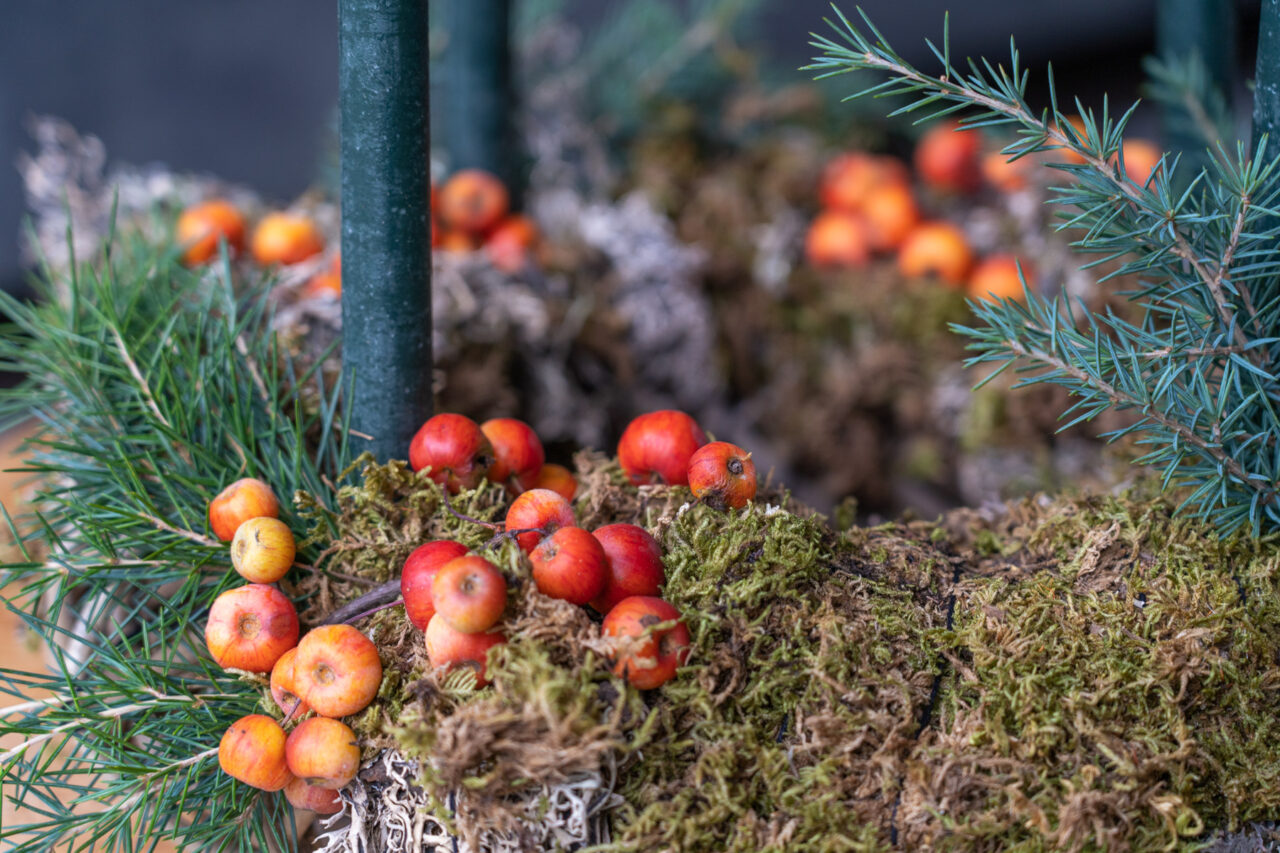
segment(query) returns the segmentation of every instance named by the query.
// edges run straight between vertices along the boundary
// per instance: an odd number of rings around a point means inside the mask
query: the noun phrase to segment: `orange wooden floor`
[[[47,671],[49,662],[45,649],[39,639],[26,629],[19,617],[5,608],[0,607],[0,666],[31,671]],[[16,431],[0,435],[0,500],[13,516],[26,510],[24,475],[17,475],[9,471],[20,461],[17,452],[26,432]],[[40,816],[27,812],[9,799],[10,790],[6,789],[0,819],[6,829],[15,825],[39,820]],[[0,557],[6,560],[11,559],[13,552],[10,539],[6,530],[0,545]],[[0,751],[11,749],[23,739],[20,735],[0,737]],[[175,848],[170,845],[164,845],[157,849],[163,853],[172,853]],[[6,839],[0,846],[7,850],[17,839]],[[0,705],[12,705],[21,700],[5,699]],[[34,694],[29,699],[40,698]]]

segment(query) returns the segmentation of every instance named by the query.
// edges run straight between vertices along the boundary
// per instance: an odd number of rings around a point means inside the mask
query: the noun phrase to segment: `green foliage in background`
[[[1079,134],[1068,123],[1069,105],[1059,102],[1050,72],[1050,104],[1035,108],[1026,101],[1027,74],[1014,47],[1008,67],[980,59],[958,68],[952,61],[946,31],[940,46],[929,44],[941,65],[935,75],[917,69],[896,53],[864,15],[860,26],[841,14],[833,36],[814,36],[820,55],[810,68],[824,77],[865,70],[878,71],[882,80],[855,95],[904,96],[910,99],[897,113],[920,112],[925,120],[958,113],[965,127],[1011,127],[1019,138],[1004,150],[1010,158],[1060,150],[1074,152],[1084,162],[1056,164],[1065,178],[1053,201],[1062,209],[1058,227],[1074,236],[1073,249],[1090,256],[1087,266],[1103,266],[1106,281],[1122,276],[1139,283],[1127,294],[1136,308],[1137,320],[1087,310],[1064,295],[1044,296],[1028,291],[1023,299],[974,304],[978,325],[957,329],[970,338],[971,363],[1023,372],[1021,384],[1052,383],[1068,389],[1078,400],[1066,413],[1067,427],[1112,408],[1133,412],[1133,423],[1111,437],[1134,434],[1147,451],[1138,461],[1160,470],[1165,486],[1184,490],[1182,506],[1227,532],[1246,526],[1255,532],[1280,525],[1280,419],[1277,415],[1280,308],[1276,163],[1265,140],[1252,158],[1242,145],[1214,150],[1213,162],[1183,189],[1176,189],[1177,158],[1168,156],[1143,184],[1126,177],[1120,148],[1132,108],[1117,117],[1105,103],[1099,114],[1074,104],[1085,125]]]

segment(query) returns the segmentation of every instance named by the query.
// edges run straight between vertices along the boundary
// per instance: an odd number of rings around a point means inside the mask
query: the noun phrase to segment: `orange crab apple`
[[[178,243],[186,247],[182,257],[183,263],[190,266],[206,263],[216,257],[220,240],[224,240],[233,253],[243,249],[246,230],[244,215],[233,205],[224,199],[212,199],[191,206],[183,210],[176,223],[175,238]]]
[[[529,531],[516,536],[517,543],[527,553],[534,549],[544,535],[536,532],[539,528],[549,534],[560,528],[578,526],[571,504],[561,494],[547,489],[534,488],[522,493],[512,503],[506,515],[504,525],[506,531],[523,530]]]
[[[862,215],[840,210],[827,210],[819,214],[812,222],[805,238],[805,254],[811,264],[818,267],[861,267],[866,265],[870,259],[871,240],[870,229]]]
[[[288,768],[285,751],[286,737],[284,731],[273,718],[253,713],[239,719],[227,729],[220,741],[218,753],[220,767],[225,773],[246,784],[265,791],[277,791],[282,789],[294,778]]]
[[[359,769],[361,752],[356,735],[350,727],[338,720],[325,717],[311,717],[301,722],[288,736],[285,747],[287,764],[291,773],[312,785],[335,789],[343,787],[354,778]]]
[[[293,603],[279,590],[272,586],[261,584],[248,584],[241,587],[225,591],[216,598],[210,610],[205,632],[208,649],[214,660],[224,668],[260,673],[269,673],[280,657],[298,643],[299,623]]]
[[[445,564],[467,554],[468,548],[452,540],[438,540],[421,545],[412,552],[406,560],[401,573],[401,590],[407,616],[412,624],[420,630],[424,630],[435,612],[432,594],[432,583],[437,572]]]
[[[981,164],[981,170],[984,178],[990,185],[1004,193],[1013,193],[1027,188],[1030,182],[1030,165],[1033,161],[1028,157],[1010,160],[1010,156],[1000,152],[993,152],[983,157]]]
[[[693,418],[679,410],[661,410],[638,416],[627,425],[619,442],[617,453],[620,464],[633,483],[638,484],[660,482],[670,485],[687,485],[688,462],[696,450],[707,442],[706,435]]]
[[[971,192],[979,187],[981,180],[980,162],[982,141],[980,133],[963,128],[958,122],[951,120],[942,122],[932,127],[922,136],[915,150],[914,160],[917,172],[925,183],[933,188],[949,192]]]
[[[270,486],[261,480],[253,478],[244,478],[231,483],[211,501],[209,508],[209,521],[214,534],[222,541],[231,541],[240,525],[250,519],[260,517],[279,517],[279,503]]]
[[[657,597],[645,596],[632,596],[622,600],[609,611],[602,624],[603,636],[615,639],[614,673],[624,677],[634,686],[641,689],[653,689],[670,680],[689,654],[691,644],[687,626],[678,621],[674,626],[655,631],[655,626],[681,619],[680,614],[671,604]]]
[[[969,296],[976,300],[991,300],[999,298],[1021,299],[1024,293],[1019,271],[1019,265],[1029,288],[1034,288],[1034,271],[1029,263],[1010,254],[998,254],[985,259],[977,265],[970,277],[967,287]]]
[[[314,221],[305,216],[283,212],[275,212],[265,215],[254,230],[251,240],[251,251],[255,260],[263,266],[275,264],[295,264],[321,253],[324,249],[324,239]]]
[[[853,212],[860,211],[867,194],[874,189],[889,184],[908,185],[909,176],[903,162],[893,157],[872,155],[864,152],[855,151],[842,154],[832,159],[824,169],[819,188],[819,197],[823,207]]]
[[[546,538],[531,552],[532,576],[539,591],[550,597],[565,600],[578,605],[588,604],[602,593],[607,579],[608,559],[599,541],[590,533],[578,527],[562,527]]]
[[[464,633],[480,633],[488,630],[499,621],[506,606],[507,584],[501,572],[489,561],[477,555],[469,555],[456,558],[440,567],[432,580],[431,591],[436,614],[444,618],[454,629]]]
[[[300,696],[319,715],[336,718],[358,713],[368,706],[376,695],[381,684],[383,671],[376,647],[362,632],[347,624],[321,625],[310,631],[299,643],[294,668],[296,685]]]
[[[863,203],[862,214],[866,222],[870,247],[877,251],[889,251],[897,248],[916,225],[920,217],[914,196],[909,186],[897,183],[888,183],[868,191]]]
[[[434,668],[446,667],[450,670],[460,667],[470,667],[475,671],[478,687],[487,684],[487,654],[490,649],[506,642],[506,636],[500,632],[489,632],[469,634],[457,631],[438,612],[429,623],[425,635],[425,643],[429,661]]]
[[[900,272],[909,277],[936,275],[949,284],[959,287],[963,284],[973,263],[972,251],[962,231],[956,226],[946,222],[928,222],[920,225],[909,234],[899,251],[897,265]]]
[[[306,780],[294,777],[283,790],[288,801],[296,809],[309,810],[320,815],[337,814],[342,808],[342,802],[338,790],[309,784]]]
[[[477,169],[464,169],[453,175],[441,188],[438,195],[439,216],[449,227],[474,234],[487,231],[500,221],[507,212],[509,204],[509,197],[506,189],[498,178],[490,173]]]
[[[513,481],[520,491],[531,488],[545,461],[545,452],[540,440],[532,428],[524,422],[513,418],[496,418],[484,422],[480,428],[492,446],[495,459],[488,471],[488,478],[493,482],[509,484]]]
[[[559,494],[567,501],[572,501],[576,494],[578,485],[575,477],[566,467],[553,463],[545,463],[530,488],[551,490]]]
[[[537,228],[528,217],[516,214],[505,219],[493,228],[484,244],[485,252],[495,267],[510,274],[516,273],[526,265],[538,238]]]
[[[1149,183],[1160,164],[1163,153],[1160,147],[1146,139],[1135,138],[1124,141],[1120,155],[1123,159],[1125,176],[1142,187]]]
[[[494,460],[493,446],[476,423],[463,415],[446,413],[436,415],[426,421],[412,439],[409,450],[409,461],[415,472],[430,468],[429,476],[432,480],[446,487],[455,494],[462,490],[475,488],[484,480]]]
[[[591,534],[601,545],[607,559],[607,575],[603,590],[590,604],[600,614],[606,614],[623,599],[632,596],[657,596],[665,579],[661,545],[646,531],[637,525],[626,523],[615,523],[598,528]]]
[[[230,551],[233,565],[236,571],[249,582],[269,584],[276,582],[286,574],[292,566],[296,555],[296,544],[294,536],[288,526],[276,518],[265,516],[248,520],[239,526],[233,538]]]
[[[297,651],[296,647],[284,653],[277,661],[271,671],[270,682],[270,690],[272,697],[287,719],[303,717],[312,710],[300,697],[297,690],[294,669]]]
[[[689,485],[694,495],[716,508],[742,508],[753,500],[757,489],[756,469],[750,453],[732,443],[716,441],[705,445],[697,450],[690,459],[688,471]]]

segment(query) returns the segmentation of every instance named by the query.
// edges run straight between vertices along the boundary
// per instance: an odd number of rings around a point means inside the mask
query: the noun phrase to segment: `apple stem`
[[[482,550],[488,550],[498,546],[503,541],[509,539],[514,539],[520,535],[526,533],[537,533],[544,537],[548,536],[552,531],[545,528],[520,528],[503,531],[498,533],[482,546]]]
[[[398,577],[378,586],[335,610],[318,624],[333,624],[348,623],[382,609],[393,606],[402,602],[400,581]]]
[[[496,523],[484,521],[464,514],[456,510],[453,506],[451,502],[449,490],[447,486],[441,486],[441,490],[443,497],[444,506],[450,514],[459,519],[465,521],[494,530],[500,530],[502,526]]]

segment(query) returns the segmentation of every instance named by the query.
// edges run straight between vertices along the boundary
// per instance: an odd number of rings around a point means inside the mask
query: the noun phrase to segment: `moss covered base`
[[[695,652],[677,679],[657,691],[640,694],[610,675],[588,611],[537,595],[520,554],[506,544],[493,557],[510,575],[513,592],[505,627],[513,641],[491,657],[493,687],[476,692],[468,674],[441,677],[427,667],[420,637],[395,609],[378,615],[372,627],[390,673],[380,702],[358,721],[374,746],[392,745],[423,762],[423,806],[450,820],[464,838],[500,823],[522,790],[591,772],[607,778],[614,767],[625,804],[613,812],[611,850],[737,851],[1175,849],[1205,837],[1208,829],[1280,818],[1280,615],[1276,539],[1219,539],[1197,524],[1175,519],[1162,501],[1103,498],[1031,500],[988,513],[961,510],[937,520],[838,531],[779,494],[733,515],[690,503],[686,490],[626,486],[613,464],[583,456],[579,517],[585,527],[620,520],[642,523],[664,543],[667,598],[681,609],[691,629]],[[437,490],[400,467],[367,468],[363,487],[344,490],[339,541],[327,566],[355,577],[383,578],[424,538],[448,535],[482,548],[491,534],[443,512]],[[488,487],[456,499],[462,512],[488,518],[501,512],[503,494]],[[352,596],[360,584],[329,576],[316,591],[318,602]],[[468,807],[451,816],[444,802],[456,790],[466,790]]]

